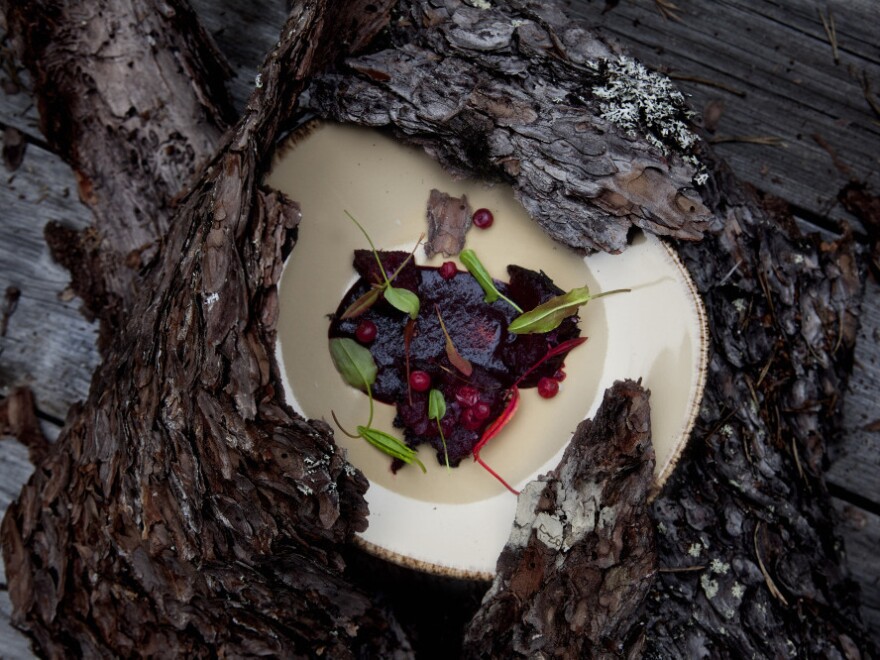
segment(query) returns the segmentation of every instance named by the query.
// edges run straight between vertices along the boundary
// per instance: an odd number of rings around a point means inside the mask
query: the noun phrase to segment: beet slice
[[[431,376],[432,386],[443,393],[448,408],[442,424],[451,466],[456,466],[473,451],[483,432],[503,411],[510,387],[554,347],[580,335],[576,316],[565,319],[558,329],[546,334],[516,335],[507,331],[508,325],[519,313],[503,300],[485,303],[485,294],[477,281],[465,270],[445,279],[436,268],[416,265],[410,260],[394,281],[394,286],[405,288],[417,294],[421,305],[409,351],[410,371],[423,370]],[[365,320],[375,324],[377,333],[369,348],[379,370],[372,391],[375,400],[396,406],[395,426],[403,429],[406,442],[413,447],[425,442],[435,449],[439,463],[446,463],[436,422],[427,417],[428,392],[408,392],[404,333],[409,317],[382,300],[356,319],[340,319],[342,312],[375,283],[384,282],[375,257],[369,250],[355,250],[354,266],[360,277],[343,297],[332,320],[328,334],[330,338],[345,337],[355,338],[358,326]],[[546,274],[512,265],[507,268],[511,283],[496,282],[498,289],[526,311],[563,292]],[[467,379],[450,364],[445,351],[445,339],[435,312],[436,304],[458,352],[473,364],[473,372]],[[551,377],[561,367],[567,352],[548,360],[519,383],[520,388],[535,387],[542,377]],[[389,277],[409,255],[401,251],[383,251],[377,253]],[[490,407],[490,415],[475,416],[473,409],[477,403]]]

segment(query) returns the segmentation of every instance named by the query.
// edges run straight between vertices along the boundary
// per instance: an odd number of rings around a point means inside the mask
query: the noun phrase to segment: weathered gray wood
[[[49,221],[57,221],[79,229],[91,222],[90,213],[77,201],[75,180],[69,168],[54,155],[33,144],[29,144],[21,167],[0,183],[0,207],[3,211],[0,223],[0,297],[10,285],[22,291],[15,312],[9,317],[6,335],[0,338],[0,396],[17,385],[29,385],[33,390],[42,412],[60,419],[64,418],[70,405],[85,397],[98,356],[95,346],[96,330],[79,312],[80,301],[62,295],[70,280],[69,273],[51,260],[43,235],[43,227]]]
[[[678,83],[690,96],[696,110],[702,110],[710,99],[722,99],[726,106],[717,131],[718,136],[773,136],[781,139],[786,146],[766,146],[744,143],[719,144],[718,153],[728,159],[739,177],[816,215],[845,216],[835,197],[848,178],[833,163],[830,154],[811,137],[820,134],[859,179],[870,178],[877,168],[877,146],[880,141],[880,117],[873,114],[862,92],[861,75],[872,80],[875,94],[880,92],[880,54],[876,38],[876,26],[880,24],[880,4],[867,0],[825,2],[821,3],[738,0],[720,0],[709,5],[695,0],[677,0],[682,21],[666,21],[649,2],[621,2],[613,10],[602,15],[603,3],[572,2],[572,10],[614,35],[646,65],[668,69],[675,75],[707,79],[745,93],[742,97],[718,88],[683,80]],[[841,64],[835,64],[818,12],[830,7],[836,23]]]
[[[848,558],[854,579],[860,584],[862,592],[862,616],[873,632],[875,641],[880,642],[880,572],[877,568],[877,550],[880,546],[880,516],[863,510],[838,500],[834,505],[840,517],[841,523],[838,528],[844,535]]]
[[[227,86],[236,109],[241,111],[256,83],[257,67],[266,53],[277,42],[280,29],[287,15],[286,2],[265,0],[256,2],[245,0],[225,0],[218,2],[211,0],[191,0],[191,4],[198,14],[204,26],[214,38],[220,50],[228,60],[234,73]]]
[[[856,364],[845,401],[845,415],[846,439],[827,474],[828,480],[840,488],[875,503],[880,503],[880,404],[880,325],[880,285],[870,280],[866,286],[865,298],[862,307],[860,334],[855,353]]]
[[[3,439],[0,435],[0,511],[5,512],[11,501],[17,497],[23,485],[33,471],[33,466],[29,460],[27,448],[11,439]],[[5,566],[0,562],[0,613],[0,658],[33,658],[28,638],[10,625],[10,618],[12,608],[6,588]]]

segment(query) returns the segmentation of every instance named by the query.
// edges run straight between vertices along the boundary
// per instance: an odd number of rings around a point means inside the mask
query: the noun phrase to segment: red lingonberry
[[[559,382],[560,382],[564,381],[567,375],[565,371],[561,368],[554,373],[553,378],[555,380]]]
[[[439,273],[441,277],[445,280],[449,280],[455,276],[457,272],[457,268],[454,262],[448,261],[443,263],[439,269]]]
[[[485,208],[480,208],[473,213],[472,220],[474,225],[481,229],[488,229],[493,223],[494,217],[491,211]]]
[[[431,377],[426,371],[416,370],[410,373],[409,380],[410,387],[417,392],[424,392],[431,388]]]
[[[458,388],[455,394],[456,399],[464,408],[471,408],[479,402],[479,391],[472,387],[464,385]]]
[[[460,418],[460,421],[463,427],[468,430],[476,430],[481,425],[481,421],[475,414],[473,408],[467,408],[462,411]]]
[[[355,334],[357,340],[363,344],[368,344],[374,341],[377,335],[378,330],[376,324],[368,319],[364,319],[358,324]]]
[[[474,415],[477,419],[481,421],[486,419],[490,416],[491,412],[491,408],[489,404],[482,401],[478,401],[472,408]]]
[[[553,379],[546,377],[542,377],[538,383],[538,392],[541,397],[546,398],[552,398],[559,392],[559,382]]]

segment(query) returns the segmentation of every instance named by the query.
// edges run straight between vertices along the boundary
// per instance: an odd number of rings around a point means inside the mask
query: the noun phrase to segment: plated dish
[[[666,480],[692,427],[702,391],[706,360],[704,311],[686,272],[667,245],[653,237],[639,235],[623,254],[583,257],[551,241],[528,217],[508,187],[453,179],[425,154],[369,129],[326,124],[299,134],[279,157],[267,182],[301,203],[303,214],[297,241],[281,280],[278,352],[288,401],[300,414],[332,423],[331,410],[346,429],[362,424],[369,414],[368,397],[342,380],[328,351],[329,317],[358,276],[352,267],[353,251],[369,247],[346,213],[357,216],[379,250],[411,250],[420,233],[426,231],[426,205],[431,189],[467,196],[473,208],[490,208],[496,221],[487,229],[472,228],[465,239],[495,279],[505,280],[509,263],[544,272],[564,291],[587,285],[592,293],[627,287],[631,292],[590,302],[580,313],[581,335],[589,339],[565,358],[566,377],[557,396],[544,400],[535,389],[523,390],[517,416],[482,450],[482,457],[516,489],[555,466],[579,421],[594,414],[605,388],[619,378],[640,378],[652,392],[652,429],[657,459],[657,484]],[[388,457],[363,440],[336,434],[337,440],[371,484],[366,497],[370,507],[369,528],[359,538],[365,547],[396,562],[447,575],[490,577],[507,537],[516,507],[516,498],[480,466],[467,458],[452,471],[439,464],[432,449],[422,446],[419,455],[428,473],[408,466],[393,473]],[[376,403],[374,426],[393,433],[394,407]],[[450,259],[438,254],[429,260],[420,248],[414,256],[419,264],[438,266]]]

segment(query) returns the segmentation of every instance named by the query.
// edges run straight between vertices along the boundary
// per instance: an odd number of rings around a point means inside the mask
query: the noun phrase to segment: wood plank
[[[682,80],[678,83],[700,110],[712,99],[722,99],[726,107],[717,135],[763,135],[779,137],[785,144],[784,148],[741,143],[721,144],[717,148],[741,178],[817,216],[849,217],[836,202],[837,191],[847,182],[847,176],[839,172],[828,152],[811,137],[818,133],[850,168],[853,176],[877,183],[879,125],[863,95],[860,76],[864,73],[880,87],[876,40],[868,35],[880,22],[880,4],[864,0],[834,5],[839,41],[849,45],[840,51],[841,63],[835,66],[818,13],[811,3],[808,8],[791,2],[718,0],[709,11],[704,3],[686,0],[675,3],[683,10],[681,22],[664,20],[650,3],[623,2],[603,16],[601,3],[573,3],[572,10],[617,38],[638,57],[654,68],[666,67],[676,74],[708,79],[745,93],[744,98],[720,89]],[[858,31],[853,39],[841,30],[843,25]]]
[[[27,448],[12,439],[0,439],[0,511],[5,512],[11,501],[18,496],[20,489],[33,471],[33,467],[29,461]],[[6,588],[5,566],[0,561],[0,624],[0,658],[33,658],[28,638],[12,626],[10,622],[12,608]]]
[[[786,148],[734,143],[717,147],[741,177],[796,204],[815,220],[814,214],[844,217],[833,198],[845,181],[827,152],[809,136],[818,130],[856,174],[878,185],[878,128],[863,95],[857,74],[864,69],[880,92],[880,51],[876,37],[880,6],[868,0],[830,2],[840,42],[841,64],[836,66],[813,3],[725,0],[714,3],[711,11],[691,0],[676,0],[685,13],[682,24],[662,20],[650,2],[623,2],[609,14],[599,16],[604,3],[573,2],[573,10],[604,26],[649,64],[670,66],[679,73],[712,79],[746,91],[746,98],[704,85],[681,82],[697,108],[716,97],[727,103],[718,134],[774,134],[784,139]],[[76,185],[66,166],[39,147],[35,111],[26,94],[0,97],[0,124],[16,126],[34,138],[22,168],[0,191],[4,212],[0,225],[0,291],[15,281],[23,293],[6,338],[0,340],[0,389],[25,382],[37,385],[37,399],[49,415],[64,417],[68,404],[85,395],[96,358],[93,328],[79,317],[76,301],[63,303],[56,297],[69,281],[66,274],[49,261],[42,238],[42,225],[48,217],[84,227],[90,216],[76,201]],[[873,503],[880,502],[880,486],[873,476],[880,465],[879,433],[863,430],[865,424],[880,419],[877,345],[880,341],[880,292],[874,284],[867,292],[855,374],[846,404],[847,450],[827,475],[837,487],[854,489]],[[275,41],[284,15],[283,3],[197,0],[194,5],[232,64],[235,76],[229,85],[237,107],[242,108],[253,86],[258,62]],[[880,631],[880,572],[874,550],[880,540],[880,517],[837,500],[846,521],[864,516],[866,526],[856,529],[848,522],[839,529],[844,537],[854,577],[862,583],[866,619]],[[16,443],[0,444],[0,482],[17,494],[18,484],[2,467],[26,456]],[[4,655],[19,657],[18,650],[4,633],[3,596],[0,592],[0,640]],[[38,207],[29,206],[27,200],[41,199]],[[12,208],[19,219],[11,224]]]
[[[233,76],[227,85],[235,107],[241,111],[254,87],[257,73],[257,68],[266,54],[277,42],[281,27],[287,16],[286,3],[281,2],[238,0],[226,0],[219,2],[212,0],[191,0],[190,4],[198,14],[204,26],[214,38],[219,48],[232,66]]]
[[[0,208],[4,208],[0,231],[0,298],[10,285],[22,291],[16,310],[9,319],[6,335],[0,338],[0,394],[17,385],[28,385],[33,388],[39,406],[44,413],[62,419],[72,403],[85,397],[98,356],[95,346],[96,330],[78,311],[79,303],[75,300],[65,302],[58,298],[69,282],[67,271],[51,261],[43,236],[43,226],[52,219],[81,229],[90,222],[90,213],[77,201],[75,181],[69,168],[54,155],[30,143],[21,167],[6,178],[0,189]]]
[[[855,364],[848,391],[844,403],[844,421],[846,438],[826,476],[829,481],[844,490],[875,503],[880,503],[880,481],[877,477],[880,472],[880,285],[870,280],[866,286],[865,298],[862,307],[859,337],[855,352]]]
[[[873,634],[875,641],[880,645],[880,573],[877,569],[877,549],[880,545],[880,515],[864,511],[839,500],[835,500],[834,505],[840,517],[840,524],[837,529],[844,539],[849,566],[854,580],[859,583],[862,591],[861,611],[863,619]]]

